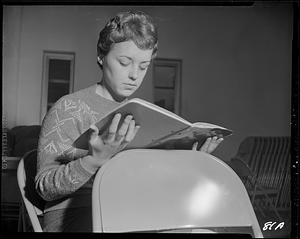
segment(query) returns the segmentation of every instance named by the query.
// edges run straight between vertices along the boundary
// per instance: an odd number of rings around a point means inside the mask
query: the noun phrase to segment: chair
[[[26,215],[28,215],[30,223],[32,227],[34,232],[41,232],[43,231],[41,226],[40,219],[43,213],[44,202],[42,198],[38,195],[35,189],[34,179],[36,172],[36,168],[37,150],[31,150],[24,155],[20,161],[18,166],[17,173],[17,178],[18,184],[22,198],[22,204],[20,210],[20,214],[23,225],[23,230],[27,231],[28,225]],[[18,230],[21,230],[20,226]]]
[[[102,167],[98,171],[94,180],[92,195],[93,227],[93,232],[200,232],[204,230],[217,231],[221,228],[248,228],[253,230],[249,233],[257,237],[262,237],[262,233],[245,187],[234,171],[222,161],[211,155],[201,152],[189,150],[169,150],[136,149],[120,152]]]
[[[288,211],[290,202],[289,193],[290,183],[290,137],[273,137],[251,136],[243,140],[239,147],[237,154],[230,160],[229,164],[240,177],[244,183],[247,190],[251,198],[252,203],[265,217],[264,208],[271,210],[281,222],[282,218],[279,212],[279,209]]]
[[[277,217],[279,221],[283,221],[280,215],[272,201],[272,196],[276,196],[278,193],[278,189],[270,188],[265,188],[261,185],[260,184],[255,176],[252,172],[248,165],[244,162],[235,158],[232,158],[229,164],[233,169],[245,183],[246,186],[247,184],[247,189],[249,196],[250,196],[252,205],[256,206],[263,216],[265,216],[264,210],[263,209],[256,201],[258,198],[265,197],[269,204],[268,204],[273,211]]]

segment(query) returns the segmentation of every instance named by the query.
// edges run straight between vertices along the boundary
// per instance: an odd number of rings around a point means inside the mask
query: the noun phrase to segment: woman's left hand
[[[207,138],[205,142],[198,151],[199,151],[211,154],[218,146],[223,140],[223,138],[221,137],[213,136],[215,137],[211,137]],[[197,150],[198,144],[198,142],[195,142],[193,145],[192,150]]]

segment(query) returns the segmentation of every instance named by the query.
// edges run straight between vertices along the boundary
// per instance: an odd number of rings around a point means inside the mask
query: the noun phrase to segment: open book
[[[128,114],[132,114],[136,124],[141,126],[134,139],[127,145],[125,149],[142,148],[171,149],[191,149],[194,142],[198,141],[198,148],[202,145],[208,137],[217,136],[225,137],[232,134],[232,131],[223,127],[203,122],[191,123],[177,115],[165,109],[144,100],[138,98],[134,98],[125,102],[112,111],[107,114],[95,124],[99,130],[99,134],[102,134],[109,126],[114,115],[118,113],[122,113],[121,123]],[[79,136],[73,144],[74,147],[82,149],[88,149],[88,143],[91,131],[91,129],[89,129]]]

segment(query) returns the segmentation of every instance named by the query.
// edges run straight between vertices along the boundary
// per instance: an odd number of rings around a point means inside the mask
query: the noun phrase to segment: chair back
[[[201,152],[189,150],[169,150],[135,149],[121,152],[114,157],[97,172],[94,182],[92,196],[93,218],[93,231],[98,232],[162,231],[174,229],[201,229],[232,227],[247,227],[252,228],[255,237],[263,237],[247,192],[241,180],[231,168],[222,161],[211,155]]]
[[[19,163],[17,171],[17,176],[18,184],[22,198],[24,204],[27,212],[34,231],[37,232],[42,232],[42,228],[38,216],[43,214],[44,201],[38,194],[35,189],[35,185],[34,181],[36,173],[37,150],[36,149],[26,153],[22,158]]]
[[[246,166],[250,171],[256,183],[265,188],[269,188],[278,189],[278,194],[276,198],[274,198],[276,207],[282,209],[289,208],[291,203],[290,200],[290,165],[291,157],[290,153],[291,145],[291,138],[288,136],[249,136],[242,141],[235,157],[231,160],[235,168],[239,162],[237,161],[242,161]],[[236,172],[239,174],[243,174],[240,166]],[[251,187],[246,181],[245,183],[246,188]]]

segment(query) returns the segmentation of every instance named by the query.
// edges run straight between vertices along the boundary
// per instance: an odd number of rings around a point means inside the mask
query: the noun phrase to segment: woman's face
[[[122,99],[126,98],[132,94],[138,89],[142,82],[146,73],[151,60],[152,53],[153,49],[142,50],[137,47],[133,41],[122,42],[113,44],[109,52],[103,59],[103,78],[105,85],[108,89],[110,93],[113,97],[118,99]]]

